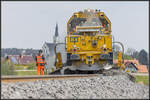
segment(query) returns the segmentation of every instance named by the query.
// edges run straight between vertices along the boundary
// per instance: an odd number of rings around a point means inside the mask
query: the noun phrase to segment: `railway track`
[[[68,79],[81,78],[96,77],[100,75],[96,74],[83,74],[85,75],[81,74],[83,75],[47,75],[41,76],[37,75],[33,76],[2,76],[1,78],[1,82],[19,82],[30,81],[45,80],[53,80],[64,79]]]

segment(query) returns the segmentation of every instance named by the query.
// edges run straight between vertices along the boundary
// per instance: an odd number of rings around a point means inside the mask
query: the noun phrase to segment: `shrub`
[[[36,62],[34,62],[26,65],[28,66],[27,69],[30,70],[32,69],[32,70],[36,69]]]
[[[126,60],[133,60],[133,59],[130,55],[126,55],[125,53],[124,58]]]
[[[1,75],[16,75],[17,74],[14,70],[15,67],[13,63],[11,62],[9,62],[5,60],[4,60],[2,61],[1,62]]]

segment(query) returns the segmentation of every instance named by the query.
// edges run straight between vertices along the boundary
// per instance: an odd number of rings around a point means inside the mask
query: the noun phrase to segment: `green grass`
[[[37,71],[17,71],[17,75],[19,76],[30,75],[37,75]]]
[[[1,75],[16,75],[16,72],[14,71],[15,67],[14,69],[15,65],[12,63],[4,60],[2,61],[1,62]]]
[[[36,70],[37,66],[36,68],[36,63],[34,62],[26,65],[20,65],[22,64],[15,65],[15,70],[25,70],[23,69],[32,70]]]
[[[25,68],[25,66],[23,65],[15,65],[15,68],[13,69],[18,70],[24,70]]]
[[[20,64],[16,65],[11,62],[5,61],[7,60],[2,60],[1,63],[1,73],[2,77],[4,75],[16,75],[20,76],[27,75],[37,75],[37,67],[35,62],[25,65],[18,65]],[[16,71],[17,70],[30,70],[30,71]],[[36,71],[31,71],[32,70],[34,70]]]
[[[149,85],[149,76],[136,76],[136,82],[143,82],[145,85]]]
[[[36,63],[37,62],[34,62],[26,65],[28,66],[27,69],[30,70],[35,70],[37,68]]]

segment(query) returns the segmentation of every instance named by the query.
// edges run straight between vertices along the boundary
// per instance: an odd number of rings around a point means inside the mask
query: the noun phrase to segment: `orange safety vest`
[[[37,56],[37,65],[40,66],[44,66],[45,62],[42,57],[43,56]]]

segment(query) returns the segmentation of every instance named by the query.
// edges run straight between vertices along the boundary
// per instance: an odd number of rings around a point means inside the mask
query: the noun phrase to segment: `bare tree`
[[[126,52],[126,54],[132,56],[130,55],[134,55],[133,54],[136,50],[133,48],[128,48]]]
[[[149,61],[148,63],[148,53],[143,49],[142,49],[139,54],[138,59],[140,63],[140,64],[147,65],[148,65]]]
[[[136,58],[137,59],[139,53],[136,49],[132,48],[128,48],[125,54],[131,56],[132,58]]]

